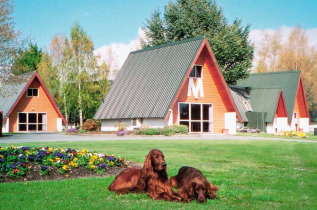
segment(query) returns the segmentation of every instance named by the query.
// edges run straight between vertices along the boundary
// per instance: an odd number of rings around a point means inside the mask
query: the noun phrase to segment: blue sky
[[[21,30],[24,35],[30,35],[34,41],[41,47],[48,46],[52,37],[56,34],[64,34],[68,35],[71,27],[75,22],[79,22],[87,32],[94,42],[96,48],[113,43],[127,43],[137,37],[139,28],[144,25],[146,18],[149,18],[154,9],[158,8],[162,11],[169,0],[66,0],[15,0],[15,10],[14,17],[16,24],[16,29]],[[251,24],[251,30],[262,29],[277,29],[283,26],[290,27],[300,25],[305,29],[312,29],[317,28],[317,1],[313,0],[218,0],[217,2],[223,9],[225,17],[231,22],[236,18],[242,19],[242,24]]]

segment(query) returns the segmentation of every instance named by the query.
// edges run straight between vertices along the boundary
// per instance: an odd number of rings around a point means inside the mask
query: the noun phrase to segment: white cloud
[[[141,41],[139,41],[145,37],[145,33],[144,32],[140,27],[138,31],[138,36],[136,39],[132,40],[128,43],[112,43],[109,45],[105,45],[99,48],[94,51],[95,54],[100,56],[100,62],[104,61],[108,64],[110,64],[111,72],[109,79],[114,79],[113,70],[117,70],[121,69],[122,66],[127,57],[131,51],[135,51],[136,50],[141,49]]]

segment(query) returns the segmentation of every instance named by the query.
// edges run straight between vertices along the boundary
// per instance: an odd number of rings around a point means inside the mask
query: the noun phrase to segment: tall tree
[[[0,55],[0,79],[4,76],[10,72],[10,68],[8,68],[11,63],[14,56],[17,52],[23,45],[20,39],[20,32],[15,31],[14,27],[14,23],[12,15],[14,11],[14,7],[13,2],[12,0],[0,0]]]
[[[25,50],[19,50],[19,52],[15,55],[13,63],[11,67],[11,69],[12,73],[17,75],[28,72],[37,70],[37,65],[40,63],[42,55],[42,50],[38,48],[39,47],[35,44],[30,43],[29,46],[29,48]]]
[[[176,0],[176,2],[171,2],[165,7],[165,11],[162,18],[160,13],[157,9],[147,21],[144,28],[146,32],[147,40],[143,42],[143,47],[155,46],[170,42],[172,42],[204,35],[208,40],[222,72],[228,84],[235,84],[237,80],[248,77],[249,69],[252,65],[253,53],[253,47],[248,40],[249,30],[249,26],[243,27],[241,20],[235,20],[232,24],[228,24],[222,12],[222,9],[218,7],[216,3],[210,0]]]
[[[55,35],[52,39],[50,46],[50,59],[51,57],[53,67],[55,67],[57,71],[57,75],[59,82],[59,86],[60,84],[58,95],[56,95],[55,99],[62,108],[61,110],[65,117],[66,123],[66,128],[68,128],[69,116],[68,112],[69,114],[70,107],[68,103],[68,97],[70,89],[67,84],[68,84],[69,80],[69,74],[71,67],[71,61],[72,55],[68,40],[67,39],[64,35]],[[61,100],[58,98],[61,97]]]
[[[301,70],[304,81],[304,85],[309,109],[312,110],[314,106],[317,107],[317,83],[315,82],[317,71],[317,50],[313,46],[309,45],[305,31],[300,27],[295,27],[291,32],[286,42],[280,42],[280,31],[270,35],[268,33],[264,38],[262,43],[257,50],[260,52],[260,58],[262,61],[257,63],[256,70],[263,69],[263,68],[269,71],[297,70]]]

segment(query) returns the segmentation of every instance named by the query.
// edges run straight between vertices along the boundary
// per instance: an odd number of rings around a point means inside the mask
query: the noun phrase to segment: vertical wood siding
[[[213,68],[209,69],[206,62],[206,58],[210,60],[210,57],[206,49],[202,51],[202,52],[195,64],[202,65],[203,67],[203,79],[204,97],[200,97],[199,93],[196,100],[193,95],[189,97],[187,95],[189,79],[185,77],[186,82],[177,100],[177,104],[176,102],[173,108],[172,106],[173,114],[173,123],[176,124],[178,123],[178,102],[203,103],[208,103],[213,104],[213,133],[222,133],[222,129],[224,129],[225,124],[224,120],[225,118],[225,114],[228,110],[226,107],[221,95],[224,93],[219,86],[217,88],[218,81],[215,81],[220,78],[215,77],[212,71],[216,70]]]
[[[60,118],[59,117],[44,91],[43,88],[37,78],[35,78],[33,82],[30,84],[29,88],[39,88],[38,97],[27,97],[25,92],[21,99],[16,106],[9,117],[10,122],[9,129],[10,132],[17,132],[18,128],[16,127],[18,126],[17,117],[18,112],[22,112],[37,113],[39,112],[48,114],[47,115],[47,131],[50,132],[56,132],[57,130],[57,118]]]

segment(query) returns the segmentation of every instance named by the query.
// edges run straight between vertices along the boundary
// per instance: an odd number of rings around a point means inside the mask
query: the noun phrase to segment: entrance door
[[[32,131],[46,131],[47,123],[47,117],[46,113],[18,113],[18,131],[27,131],[25,132]]]
[[[213,108],[212,104],[187,103],[179,103],[179,124],[188,126],[189,132],[192,133],[199,133],[203,132],[208,133],[212,133],[213,131]]]

